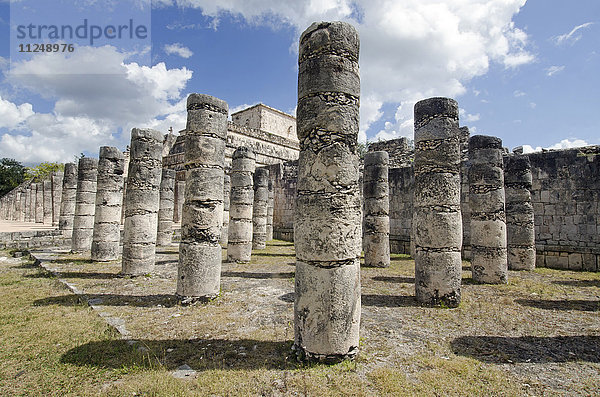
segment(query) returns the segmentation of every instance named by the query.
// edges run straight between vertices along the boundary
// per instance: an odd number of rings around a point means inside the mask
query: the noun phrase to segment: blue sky
[[[19,15],[13,7],[13,21],[78,25],[84,17],[99,25],[118,24],[131,18],[150,27],[148,37],[136,40],[99,40],[91,46],[82,40],[62,40],[66,44],[75,42],[73,53],[16,54],[15,49],[19,42],[10,40],[11,4],[0,0],[0,157],[12,157],[29,164],[44,161],[70,161],[81,152],[95,157],[100,145],[126,146],[132,127],[154,127],[166,133],[170,125],[176,130],[185,127],[185,99],[190,92],[206,93],[226,100],[233,111],[260,102],[293,114],[296,103],[298,35],[315,20],[344,20],[356,25],[361,37],[361,139],[372,141],[412,135],[412,111],[415,101],[432,96],[455,97],[461,109],[461,125],[469,126],[472,134],[499,135],[508,148],[528,144],[527,149],[568,147],[600,143],[600,128],[596,112],[600,99],[600,2],[596,0],[559,1],[555,0],[467,0],[453,1],[431,0],[220,0],[155,0],[150,9],[147,0],[114,1],[56,0],[51,11],[41,9],[46,0],[22,0],[12,6],[29,6]]]

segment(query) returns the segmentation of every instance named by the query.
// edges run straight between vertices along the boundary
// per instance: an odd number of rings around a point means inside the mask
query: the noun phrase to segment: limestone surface
[[[253,213],[253,232],[252,249],[266,249],[267,233],[267,218],[268,196],[268,191],[269,171],[265,168],[257,168],[254,177],[254,190]]]
[[[166,246],[170,245],[172,241],[173,231],[174,194],[176,171],[171,169],[163,168],[160,187],[160,199],[158,217],[157,246]]]
[[[341,22],[319,22],[311,25],[300,37],[297,119],[297,131],[300,144],[296,209],[294,224],[294,237],[296,252],[295,295],[294,315],[295,337],[294,345],[300,358],[330,362],[354,357],[358,350],[361,304],[360,295],[360,259],[362,240],[362,217],[357,146],[360,82],[358,65],[359,45],[358,33],[351,25]]]
[[[57,171],[52,173],[51,177],[52,185],[52,204],[53,202],[52,224],[56,226],[59,224],[60,212],[62,193],[62,189],[64,174],[64,172]]]
[[[389,156],[387,152],[383,151],[367,152],[364,159],[363,187],[364,207],[364,231],[363,240],[364,260],[365,266],[382,267],[387,267],[390,263],[390,256],[389,233],[390,228],[389,217],[389,194],[388,171]]]
[[[77,185],[77,174],[78,176],[77,165],[74,163],[65,163],[61,199],[59,222],[59,230],[61,230],[65,236],[69,238],[72,236],[73,228],[73,222],[75,210]]]
[[[414,108],[415,138],[414,178],[415,182],[413,203],[414,209],[413,221],[415,272],[415,291],[417,300],[421,303],[435,305],[442,304],[452,308],[458,306],[461,298],[461,281],[462,265],[461,258],[462,236],[462,227],[460,201],[460,162],[458,116],[458,103],[450,98],[429,98],[416,103]]]
[[[220,243],[222,247],[227,247],[228,241],[229,216],[230,204],[231,180],[230,175],[224,175],[223,204],[223,219],[222,226]]]
[[[73,222],[73,228],[71,250],[74,252],[83,252],[91,250],[94,225],[95,204],[97,181],[97,173],[98,159],[84,157],[79,159],[78,166],[77,188],[75,202],[75,208]]]
[[[44,202],[43,185],[43,181],[40,182],[36,183],[36,189],[35,212],[35,223],[44,223]]]
[[[52,186],[51,178],[43,181],[43,223],[48,224],[52,224],[53,214]]]
[[[273,181],[270,176],[268,183],[268,194],[267,213],[266,236],[267,241],[273,240],[273,227],[274,205],[274,192]]]

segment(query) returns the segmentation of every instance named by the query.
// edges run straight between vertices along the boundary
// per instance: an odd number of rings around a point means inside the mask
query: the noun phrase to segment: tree
[[[40,181],[47,178],[52,172],[60,171],[64,171],[64,164],[59,163],[55,163],[43,162],[36,166],[32,167],[27,167],[26,172],[26,179],[35,179],[36,181]]]
[[[0,161],[0,196],[2,196],[9,192],[20,184],[25,180],[25,167],[19,162],[13,159],[7,158],[2,158]]]

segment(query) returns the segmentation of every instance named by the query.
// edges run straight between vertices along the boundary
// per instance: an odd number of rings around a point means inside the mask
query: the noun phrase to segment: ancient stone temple
[[[530,162],[528,157],[516,154],[511,156],[505,157],[504,168],[505,202],[507,237],[507,250],[508,268],[512,270],[534,270],[536,259],[534,216],[534,211],[531,202],[532,175]]]
[[[251,148],[241,147],[235,151],[233,155],[231,175],[230,216],[227,251],[227,260],[230,262],[250,262],[251,258],[253,227],[252,219],[253,211],[254,192],[253,187],[253,175],[255,171],[255,155]]]
[[[502,142],[500,138],[481,135],[474,135],[469,140],[469,155],[470,165],[468,173],[469,185],[469,204],[471,212],[470,226],[471,230],[470,236],[472,257],[471,262],[473,280],[477,282],[497,284],[507,282],[507,252],[505,202]]]
[[[77,170],[77,165],[73,163],[65,163],[63,179],[63,183],[60,206],[59,228],[68,239],[72,236],[75,207],[76,202],[77,180],[78,171]]]
[[[359,44],[358,32],[350,25],[342,22],[313,23],[300,37],[297,119],[297,130],[300,144],[294,236],[296,252],[295,293],[294,317],[295,337],[294,345],[300,358],[331,362],[354,357],[358,351],[361,306],[360,293],[360,262],[362,235],[362,217],[359,178],[359,162],[357,147],[360,82],[358,66]]]
[[[99,153],[94,225],[91,250],[91,259],[94,261],[107,261],[116,260],[119,256],[120,230],[120,226],[122,207],[122,199],[124,164],[124,157],[122,152],[115,147],[104,146],[100,148]]]
[[[384,151],[367,152],[364,159],[363,189],[364,207],[364,234],[363,238],[364,262],[366,266],[381,267],[386,267],[390,265],[389,225],[389,214],[388,153]]]
[[[79,159],[78,168],[77,189],[76,193],[71,250],[74,252],[79,252],[90,251],[92,242],[94,224],[95,206],[95,201],[97,182],[97,170],[98,160],[93,158],[88,158],[84,157]]]
[[[125,200],[125,219],[123,241],[122,266],[122,273],[128,275],[141,275],[154,271],[160,188],[160,182],[162,171],[162,149],[163,137],[161,133],[155,130],[134,128],[131,133],[130,157]]]
[[[174,203],[175,198],[174,194],[176,171],[167,168],[163,168],[160,186],[160,200],[158,216],[157,242],[157,246],[166,246],[171,245],[173,233]]]
[[[183,206],[181,240],[179,252],[179,260],[177,286],[177,294],[185,301],[214,298],[219,294],[222,253],[222,249],[220,245],[223,205],[224,163],[225,142],[227,134],[227,122],[228,106],[226,102],[214,97],[202,94],[191,94],[187,101],[188,114],[185,141],[185,164],[186,172],[185,201]]]
[[[267,233],[267,218],[268,196],[268,191],[269,171],[265,168],[257,168],[254,177],[254,190],[253,213],[253,232],[252,249],[266,249]]]
[[[458,103],[450,98],[429,98],[416,103],[414,109],[415,139],[413,220],[415,255],[415,287],[416,297],[419,302],[427,304],[441,304],[451,307],[459,306],[461,295],[461,279],[462,265],[461,256],[462,234],[462,224],[460,204],[460,163],[458,119]]]

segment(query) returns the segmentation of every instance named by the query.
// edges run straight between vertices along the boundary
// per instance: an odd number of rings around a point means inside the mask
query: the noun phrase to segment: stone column
[[[52,225],[53,215],[52,189],[52,181],[49,179],[43,181],[43,223]]]
[[[225,149],[226,145],[228,105],[225,101],[204,94],[191,94],[187,101],[188,114],[185,139],[185,149],[186,187],[182,218],[180,250],[177,285],[177,293],[185,302],[216,297],[219,293],[222,253],[220,242],[223,212],[223,196]]]
[[[163,168],[162,173],[160,187],[160,196],[158,218],[157,241],[157,246],[166,246],[170,245],[172,241],[173,229],[174,190],[176,171],[171,169]]]
[[[83,252],[91,250],[94,225],[95,205],[97,181],[97,172],[98,160],[84,157],[79,159],[78,167],[77,188],[75,202],[71,248],[72,252]]]
[[[269,171],[265,168],[257,168],[254,175],[254,189],[253,212],[253,232],[252,249],[265,249],[266,245],[267,208],[268,204],[268,189]]]
[[[266,236],[266,240],[269,241],[273,240],[273,226],[274,204],[274,195],[273,180],[269,177],[268,186],[268,192],[267,215]]]
[[[31,185],[29,184],[26,188],[24,192],[24,209],[23,214],[24,216],[23,221],[25,222],[29,222],[30,220],[31,198]]]
[[[22,188],[19,194],[20,200],[20,206],[19,219],[17,219],[21,222],[25,222],[26,201],[26,189]]]
[[[52,202],[53,206],[52,211],[52,223],[55,227],[59,224],[60,212],[62,192],[62,187],[64,175],[64,172],[58,171],[53,173],[51,177],[52,183]]]
[[[102,146],[99,151],[98,171],[97,180],[97,191],[95,201],[95,213],[93,233],[91,249],[91,259],[94,261],[110,261],[118,259],[119,255],[120,233],[120,225],[122,205],[123,174],[124,172],[124,157],[122,152],[118,148],[114,147]]]
[[[230,262],[250,262],[251,258],[253,227],[252,219],[254,198],[253,181],[253,175],[255,171],[255,164],[256,156],[252,149],[245,147],[239,147],[233,154],[232,158],[231,181],[230,208],[230,217],[228,234],[227,259]]]
[[[442,304],[448,307],[456,307],[460,304],[462,263],[461,259],[462,229],[460,199],[460,162],[458,116],[458,103],[450,98],[429,98],[416,103],[414,109],[415,137],[415,148],[414,171],[415,175],[413,228],[415,243],[415,290],[417,300],[422,303],[435,305]]]
[[[507,283],[507,250],[504,183],[502,148],[502,140],[496,137],[479,135],[474,135],[469,140],[469,153],[470,167],[468,172],[469,184],[469,201],[471,212],[471,231],[470,236],[472,251],[471,263],[473,280],[480,283],[489,283],[494,284]]]
[[[535,266],[536,256],[534,223],[534,213],[531,201],[532,175],[530,161],[527,156],[519,155],[512,155],[505,158],[504,168],[506,207],[507,245],[508,268],[512,270],[533,270]]]
[[[44,202],[43,185],[43,181],[36,184],[36,196],[35,205],[36,203],[35,212],[35,223],[44,223]]]
[[[130,150],[128,145],[124,154],[124,163],[123,186],[122,203],[121,214],[121,220],[120,222],[123,226],[125,222],[125,200],[127,188],[127,183],[129,167],[130,155]]]
[[[72,163],[66,163],[64,169],[63,184],[62,189],[60,210],[59,223],[59,228],[65,237],[70,238],[72,237],[76,198],[77,184],[77,177],[78,173],[76,164]]]
[[[160,182],[162,170],[162,155],[163,135],[158,131],[150,129],[142,129],[134,128],[131,133],[130,156],[125,201],[125,217],[122,260],[122,273],[128,275],[141,275],[152,272],[154,268],[160,193]]]
[[[300,146],[294,231],[296,255],[294,321],[295,325],[295,347],[299,358],[329,362],[355,357],[358,351],[361,306],[360,293],[360,260],[362,241],[361,187],[359,183],[359,158],[357,150],[360,86],[358,62],[359,50],[359,35],[351,25],[341,22],[322,22],[313,24],[300,36],[297,120],[297,130]]]
[[[390,263],[390,256],[389,233],[390,228],[389,213],[389,193],[388,172],[389,156],[386,151],[367,152],[364,159],[364,167],[363,190],[365,214],[364,217],[364,260],[365,266],[382,267],[387,267]]]
[[[174,216],[173,221],[180,224],[181,220],[183,205],[185,200],[185,181],[176,181],[175,186],[175,195]]]
[[[220,242],[221,246],[226,248],[228,243],[229,214],[230,204],[231,179],[229,175],[224,175],[224,183],[223,196],[224,194],[223,203],[223,219]]]
[[[30,199],[29,218],[29,222],[36,222],[37,199],[37,184],[32,182],[30,185]]]

